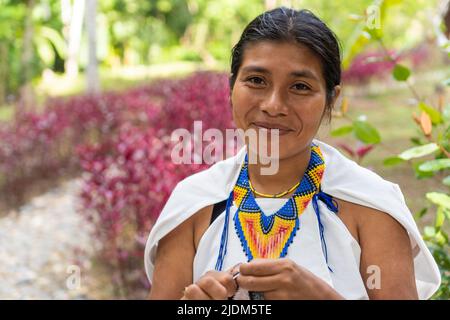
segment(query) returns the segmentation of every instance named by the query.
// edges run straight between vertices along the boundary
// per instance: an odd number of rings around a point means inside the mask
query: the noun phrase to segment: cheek
[[[317,98],[306,101],[301,102],[296,104],[298,106],[294,110],[296,116],[302,124],[303,128],[309,128],[313,129],[317,128],[320,124],[320,122],[322,115],[325,110],[325,100],[321,97],[317,97]]]
[[[234,87],[231,97],[232,111],[233,119],[237,127],[241,128],[245,128],[245,120],[246,116],[252,107],[252,100],[250,96],[246,92],[246,91],[236,86]]]

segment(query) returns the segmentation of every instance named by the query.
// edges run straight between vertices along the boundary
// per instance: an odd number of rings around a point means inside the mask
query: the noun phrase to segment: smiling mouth
[[[293,130],[289,128],[279,124],[275,124],[262,122],[254,122],[250,124],[258,129],[267,130],[269,134],[274,130],[278,130],[280,136],[283,135],[287,134],[293,131]]]

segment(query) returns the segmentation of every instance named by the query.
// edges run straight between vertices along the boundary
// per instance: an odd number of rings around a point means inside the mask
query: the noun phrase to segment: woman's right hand
[[[233,278],[232,274],[230,272],[222,271],[209,271],[200,278],[197,282],[190,285],[185,288],[183,295],[182,300],[225,300],[235,294],[237,289],[237,284]]]

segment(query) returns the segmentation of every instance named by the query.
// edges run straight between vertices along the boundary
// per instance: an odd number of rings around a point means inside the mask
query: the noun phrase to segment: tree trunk
[[[85,4],[85,0],[77,0],[73,2],[72,10],[69,24],[68,47],[68,55],[65,66],[65,72],[68,77],[75,77],[78,75],[79,67],[79,54],[82,32],[83,20]]]
[[[34,32],[33,19],[33,12],[35,5],[35,0],[27,0],[27,5],[25,23],[24,29],[23,48],[21,59],[21,65],[22,69],[20,82],[21,86],[20,93],[20,99],[19,108],[22,108],[26,110],[30,108],[34,101],[32,89],[31,84],[32,72],[33,50],[33,36]]]
[[[86,15],[85,19],[88,38],[88,62],[86,75],[87,77],[87,91],[91,93],[98,93],[100,89],[98,70],[97,53],[97,43],[96,26],[97,4],[97,0],[87,0],[86,11]]]
[[[446,29],[446,33],[447,39],[450,39],[450,3],[449,1],[446,12],[443,18],[444,24]]]
[[[7,85],[6,85],[8,69],[8,63],[7,65],[8,57],[8,46],[6,42],[7,41],[1,41],[0,44],[0,107],[5,103],[6,99]]]

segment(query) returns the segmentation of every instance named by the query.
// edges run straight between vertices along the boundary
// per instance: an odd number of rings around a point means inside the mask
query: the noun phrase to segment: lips
[[[274,129],[278,129],[280,135],[286,134],[294,130],[291,129],[281,124],[276,123],[262,122],[253,122],[252,125],[258,128],[265,129],[269,131],[269,132]]]

